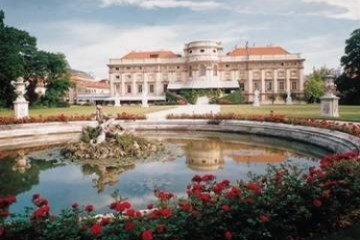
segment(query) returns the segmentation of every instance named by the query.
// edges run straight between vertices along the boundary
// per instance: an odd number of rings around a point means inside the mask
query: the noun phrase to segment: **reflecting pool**
[[[155,200],[153,194],[154,188],[172,192],[179,197],[183,196],[187,185],[194,174],[204,174],[211,173],[216,175],[218,179],[226,178],[232,180],[247,179],[249,171],[253,173],[264,173],[269,164],[293,163],[305,168],[316,165],[319,158],[328,153],[326,150],[309,145],[291,141],[257,136],[221,133],[191,132],[142,132],[141,134],[149,139],[162,141],[170,150],[165,152],[155,161],[141,161],[132,168],[125,169],[114,166],[102,166],[77,163],[61,158],[59,147],[52,148],[41,151],[30,152],[23,150],[8,155],[0,160],[0,195],[16,194],[18,201],[9,209],[14,212],[19,212],[26,206],[32,206],[31,201],[32,194],[39,193],[50,202],[51,210],[55,213],[64,208],[69,208],[74,201],[80,204],[93,204],[98,212],[107,212],[107,206],[112,202],[112,195],[116,190],[124,198],[128,198],[136,208],[144,208],[146,204]]]

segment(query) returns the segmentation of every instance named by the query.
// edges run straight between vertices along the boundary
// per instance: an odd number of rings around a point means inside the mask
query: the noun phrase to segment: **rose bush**
[[[241,180],[236,183],[232,183],[226,179],[219,181],[212,175],[194,176],[186,189],[187,197],[179,198],[168,192],[156,190],[154,195],[159,199],[156,204],[149,204],[147,210],[140,211],[133,208],[130,202],[122,199],[117,199],[109,207],[109,215],[95,215],[94,209],[92,205],[81,207],[75,202],[70,209],[63,210],[58,216],[51,215],[51,207],[47,200],[35,193],[32,200],[36,208],[31,211],[19,216],[9,213],[9,206],[16,201],[15,197],[9,196],[0,198],[0,239],[139,239],[143,240],[170,239],[261,239],[301,239],[318,236],[322,237],[329,233],[348,226],[358,221],[360,214],[360,157],[357,151],[323,157],[318,168],[300,169],[292,165],[284,164],[279,167],[270,166],[266,174],[254,176],[247,182]]]
[[[183,114],[177,115],[171,114],[166,117],[169,119],[204,119],[209,120],[209,124],[214,124],[215,121],[218,125],[222,120],[242,120],[253,121],[268,122],[281,123],[321,128],[323,128],[345,132],[360,137],[360,124],[353,123],[349,122],[350,123],[339,122],[319,119],[291,118],[285,115],[275,114],[271,113],[267,115],[244,115],[232,113],[224,114],[220,113],[218,114]]]
[[[40,115],[36,117],[29,117],[20,119],[16,119],[13,117],[0,117],[0,125],[18,124],[31,123],[36,123],[55,122],[59,122],[80,121],[89,121],[93,119],[93,115],[72,115],[70,116],[62,114],[50,116],[45,117]],[[133,120],[142,119],[140,120],[146,119],[146,116],[142,114],[132,114],[124,112],[120,113],[118,113],[115,117],[116,120]]]

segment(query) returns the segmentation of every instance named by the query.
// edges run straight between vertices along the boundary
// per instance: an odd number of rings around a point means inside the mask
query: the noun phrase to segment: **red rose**
[[[33,193],[32,199],[34,200],[39,198],[40,196],[40,194],[36,193],[34,195]]]
[[[231,240],[232,238],[232,233],[230,231],[226,231],[224,235],[225,240]]]
[[[320,208],[322,205],[322,201],[319,199],[315,199],[313,200],[313,204],[316,208]]]
[[[153,209],[154,205],[152,204],[148,204],[147,207],[149,210]]]
[[[111,222],[111,218],[109,217],[102,217],[101,219],[101,223],[100,221],[101,225],[106,225],[110,223]]]
[[[256,183],[249,183],[245,185],[245,189],[246,188],[256,193],[257,194],[261,194],[261,186]]]
[[[4,235],[5,235],[5,228],[4,227],[0,227],[0,237]]]
[[[124,228],[126,231],[132,231],[135,227],[135,223],[134,223],[131,221],[127,221],[126,223],[125,221]]]
[[[43,205],[45,206],[42,206],[33,212],[32,217],[33,218],[43,217],[47,217],[49,213],[50,209],[48,205]]]
[[[84,209],[86,210],[84,211],[91,212],[94,210],[94,209],[92,205],[86,205]]]
[[[190,203],[184,202],[180,202],[179,205],[183,211],[188,212],[190,211],[192,207]]]
[[[261,219],[259,220],[263,223],[265,223],[269,222],[270,219],[269,218],[266,214],[261,214],[259,218]]]
[[[225,204],[226,205],[223,205],[221,206],[222,210],[226,212],[230,210],[230,206]]]
[[[74,208],[74,209],[78,207],[78,203],[77,202],[73,202],[75,203],[72,203],[72,208]]]
[[[151,231],[147,230],[145,230],[144,232],[143,230],[142,236],[142,240],[152,240],[153,238],[153,233]]]
[[[200,182],[202,179],[199,175],[195,175],[194,177],[193,175],[192,181],[196,182]]]
[[[3,211],[1,212],[0,210],[0,218],[6,218],[10,215],[8,211]]]
[[[161,233],[165,231],[165,226],[161,224],[159,225],[158,225],[156,229],[157,233]]]
[[[201,179],[202,181],[207,182],[211,181],[215,179],[215,176],[211,174],[208,174],[204,175]]]
[[[91,232],[94,236],[99,235],[102,231],[102,227],[99,223],[95,223],[91,228]]]

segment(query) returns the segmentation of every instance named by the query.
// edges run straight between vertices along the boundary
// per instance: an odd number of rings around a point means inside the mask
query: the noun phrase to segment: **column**
[[[132,94],[130,95],[135,96],[137,95],[137,90],[136,81],[137,79],[135,78],[137,78],[135,73],[133,73],[132,76]]]
[[[274,70],[273,75],[273,91],[276,95],[278,92],[278,81],[277,77],[278,73],[277,75],[277,70]]]
[[[114,86],[113,77],[111,73],[109,74],[110,88],[110,96],[115,96],[114,91]]]
[[[261,98],[260,96],[261,101],[265,100],[265,94],[266,90],[265,85],[265,71],[263,68],[261,71],[261,96],[260,94]]]
[[[248,78],[248,92],[249,96],[248,101],[252,101],[253,99],[253,75],[252,70],[250,70],[247,72]]]
[[[236,77],[236,71],[232,70],[231,73],[231,79],[232,81],[236,81],[237,80]]]
[[[125,75],[123,74],[121,74],[121,96],[125,96],[126,94],[127,89],[125,89]]]
[[[155,96],[159,96],[160,94],[160,90],[161,76],[162,76],[161,72],[157,72],[156,75],[155,84],[154,89],[155,87],[154,92]]]
[[[290,69],[286,69],[286,92],[290,92],[290,88],[291,90],[290,85]]]
[[[304,70],[302,67],[299,71],[299,91],[302,92],[304,91]]]

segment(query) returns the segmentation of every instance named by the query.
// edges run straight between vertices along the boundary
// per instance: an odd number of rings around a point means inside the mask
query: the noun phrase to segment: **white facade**
[[[202,41],[186,43],[183,56],[177,55],[169,51],[143,52],[132,52],[120,59],[110,59],[109,68],[110,91],[111,97],[120,96],[121,101],[141,101],[143,90],[147,88],[148,101],[165,99],[166,90],[178,91],[182,89],[222,89],[226,91],[234,90],[240,87],[244,90],[246,101],[252,102],[255,89],[260,90],[260,100],[264,102],[269,101],[269,96],[273,94],[286,94],[287,90],[292,93],[301,95],[303,91],[304,80],[303,67],[303,60],[299,54],[291,54],[279,47],[241,48],[233,50],[227,54],[223,53],[222,42]],[[146,88],[143,83],[147,84]]]

